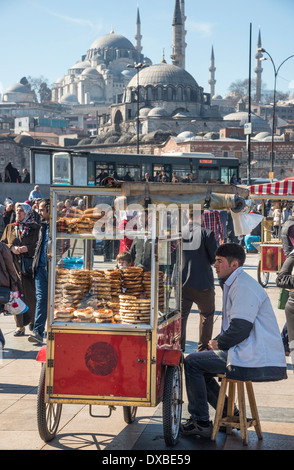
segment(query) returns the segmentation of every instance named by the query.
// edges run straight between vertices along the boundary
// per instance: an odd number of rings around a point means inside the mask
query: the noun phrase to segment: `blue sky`
[[[108,34],[113,26],[115,33],[124,35],[134,44],[137,4],[140,10],[143,53],[155,64],[161,62],[163,49],[166,61],[171,63],[172,27],[174,0],[90,0],[84,1],[74,0],[0,0],[1,13],[0,46],[1,67],[0,72],[0,94],[11,85],[17,82],[24,76],[45,77],[51,85],[59,78],[67,73],[68,69],[86,53],[93,41],[103,34]],[[186,70],[193,75],[199,85],[203,87],[205,92],[209,92],[209,71],[211,48],[214,47],[216,74],[216,93],[224,96],[232,82],[249,78],[249,40],[250,22],[252,25],[252,80],[254,80],[255,56],[259,27],[261,31],[262,46],[271,54],[277,68],[284,59],[294,53],[294,0],[288,0],[210,0],[206,2],[195,0],[185,0],[186,19]],[[294,57],[281,66],[277,81],[277,90],[294,92]],[[273,89],[274,77],[273,67],[270,61],[263,61],[263,83],[267,89]]]

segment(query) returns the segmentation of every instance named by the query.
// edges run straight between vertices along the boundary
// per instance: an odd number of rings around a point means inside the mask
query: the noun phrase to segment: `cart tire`
[[[262,287],[266,287],[269,281],[269,272],[262,272],[261,269],[261,261],[259,261],[257,271],[257,278],[259,283]]]
[[[134,422],[135,420],[137,409],[137,407],[133,406],[123,406],[123,410],[124,420],[127,424],[130,424]]]
[[[178,440],[179,430],[181,421],[182,407],[182,375],[180,366],[168,366],[166,370],[163,397],[163,429],[165,442],[167,446],[175,446]]]
[[[39,382],[38,394],[37,399],[37,419],[39,434],[42,440],[46,442],[51,441],[56,435],[57,430],[60,420],[62,408],[62,404],[51,404],[45,403],[44,399],[45,395],[45,382],[46,366],[42,365],[40,377]]]

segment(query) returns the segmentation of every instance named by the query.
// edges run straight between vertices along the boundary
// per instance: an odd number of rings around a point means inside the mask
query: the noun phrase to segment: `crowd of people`
[[[0,252],[1,262],[5,267],[5,278],[3,287],[9,287],[14,294],[14,298],[20,298],[27,307],[25,312],[15,315],[16,328],[13,336],[24,336],[27,325],[31,333],[28,338],[30,342],[42,344],[43,342],[47,313],[47,296],[48,286],[47,263],[47,244],[49,228],[50,200],[39,198],[33,199],[30,194],[29,200],[14,203],[11,198],[7,197],[0,206]],[[4,345],[5,339],[1,332],[0,340]],[[39,188],[35,188],[37,196],[41,195]],[[0,304],[0,309],[3,310],[4,305]]]
[[[131,172],[127,171],[123,177],[119,176],[116,171],[109,174],[102,168],[95,181],[96,185],[101,185],[102,181],[107,178],[110,177],[118,181],[131,181],[154,182],[161,182],[166,183],[164,182],[181,183],[191,183],[195,181],[195,177],[192,176],[191,173],[187,173],[184,177],[178,177],[175,171],[172,174],[170,178],[165,170],[157,171],[156,175],[153,178],[147,171],[144,175],[141,180],[137,179],[133,176],[131,176]]]

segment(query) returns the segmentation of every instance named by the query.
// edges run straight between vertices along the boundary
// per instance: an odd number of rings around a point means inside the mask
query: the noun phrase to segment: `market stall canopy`
[[[122,196],[125,200],[125,205],[136,204],[146,206],[146,201],[149,204],[177,204],[175,205],[187,204],[191,205],[196,204],[201,204],[201,208],[213,210],[232,210],[237,212],[242,210],[245,205],[245,200],[249,199],[249,188],[240,186],[220,184],[176,183],[147,183],[127,182],[121,184]]]
[[[262,184],[256,185],[250,185],[250,197],[263,196],[267,196],[269,199],[273,196],[285,196],[285,200],[289,196],[294,196],[294,180],[287,180],[283,181],[279,181],[271,183]]]

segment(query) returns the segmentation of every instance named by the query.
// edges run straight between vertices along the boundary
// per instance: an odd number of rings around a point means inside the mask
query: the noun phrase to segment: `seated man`
[[[213,427],[209,417],[208,403],[216,409],[219,390],[218,382],[213,378],[216,374],[225,373],[227,377],[239,380],[266,381],[274,381],[287,378],[285,356],[278,326],[269,298],[264,290],[255,279],[245,272],[242,267],[246,257],[244,250],[240,245],[232,243],[220,245],[216,252],[215,268],[223,289],[223,311],[221,331],[217,338],[209,341],[207,351],[196,352],[187,356],[184,361],[187,394],[188,398],[188,409],[191,416],[189,420],[181,426],[181,432],[186,435],[199,435],[210,439]]]

